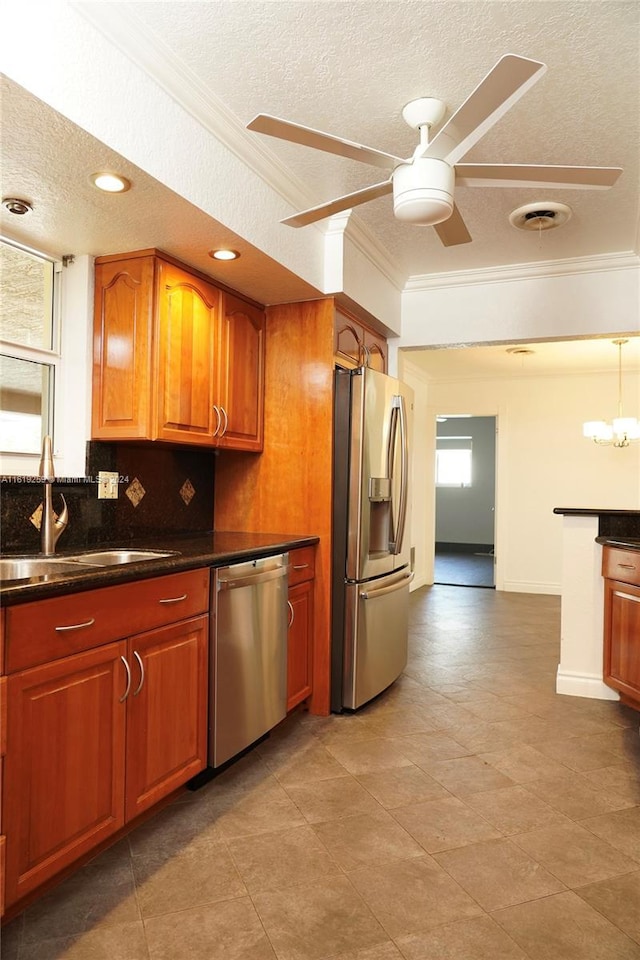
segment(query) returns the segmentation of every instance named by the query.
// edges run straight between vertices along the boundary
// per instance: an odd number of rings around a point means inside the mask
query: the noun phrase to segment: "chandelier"
[[[618,416],[610,423],[603,421],[591,421],[583,423],[583,435],[598,444],[605,445],[611,445],[622,448],[628,446],[631,441],[640,440],[640,422],[634,417],[624,417],[622,405],[622,346],[629,341],[625,339],[618,339],[611,342],[618,347]]]

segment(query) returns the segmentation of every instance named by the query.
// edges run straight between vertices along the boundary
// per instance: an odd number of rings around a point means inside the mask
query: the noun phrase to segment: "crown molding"
[[[277,192],[294,209],[306,208],[316,202],[302,182],[294,176],[260,140],[256,135],[247,131],[235,114],[226,107],[173,52],[157,35],[153,35],[126,3],[101,3],[72,0],[71,5],[79,13],[233,154]]]
[[[147,28],[126,4],[95,3],[72,0],[72,6],[244,164],[252,170],[294,210],[304,209],[318,203],[305,185],[253,134],[248,132],[239,120],[157,36],[150,34]],[[347,214],[343,223],[340,215],[332,218],[327,225],[312,225],[314,229],[333,234],[341,232],[400,292],[403,288],[406,277],[384,248],[357,217]]]
[[[544,261],[528,264],[518,264],[446,273],[411,276],[407,282],[404,291],[413,292],[441,288],[481,284],[499,283],[517,280],[576,275],[576,274],[606,272],[640,268],[640,257],[634,252],[630,251],[618,254],[606,254],[595,257],[572,258],[554,261]]]

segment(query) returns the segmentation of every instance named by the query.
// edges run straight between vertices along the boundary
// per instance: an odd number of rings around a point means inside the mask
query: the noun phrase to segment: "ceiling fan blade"
[[[498,164],[457,164],[455,168],[457,186],[507,187],[512,186],[523,187],[543,185],[552,188],[597,189],[606,189],[613,186],[622,172],[622,168],[542,165]]]
[[[247,129],[267,135],[380,167],[392,171],[403,159],[369,147],[291,122],[267,115],[259,114],[247,125]]]
[[[445,160],[450,164],[456,164],[520,98],[528,91],[547,69],[544,63],[509,54],[502,57],[438,133],[420,156]]]
[[[371,186],[314,207],[282,220],[281,223],[295,227],[301,227],[364,203],[370,200],[376,199],[392,192],[393,188],[392,180],[388,180]]]
[[[446,246],[458,245],[471,242],[472,238],[468,231],[458,207],[454,203],[453,214],[446,220],[434,225],[434,229],[443,245]]]

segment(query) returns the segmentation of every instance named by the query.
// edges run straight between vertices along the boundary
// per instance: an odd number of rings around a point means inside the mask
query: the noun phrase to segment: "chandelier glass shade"
[[[618,339],[611,342],[618,347],[618,416],[610,422],[602,421],[588,421],[583,424],[583,435],[598,444],[609,445],[620,448],[628,446],[633,441],[640,440],[640,422],[636,417],[623,417],[622,398],[622,346],[627,343],[627,339]]]

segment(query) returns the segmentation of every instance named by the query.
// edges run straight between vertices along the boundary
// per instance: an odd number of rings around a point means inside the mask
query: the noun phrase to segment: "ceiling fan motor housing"
[[[453,196],[455,177],[454,169],[444,161],[431,158],[417,158],[411,163],[398,165],[393,172],[393,191],[394,213],[399,220],[420,225],[433,225],[447,220],[452,214],[454,205]]]

